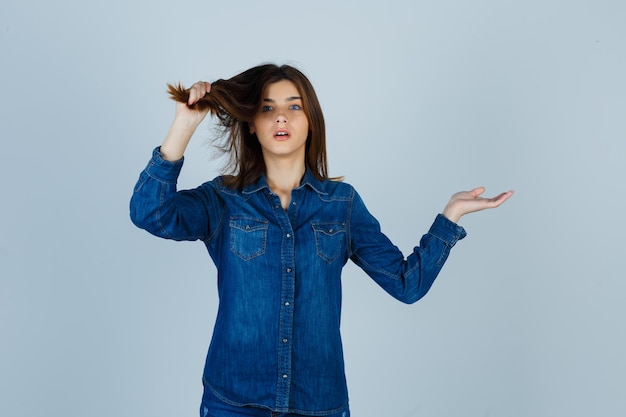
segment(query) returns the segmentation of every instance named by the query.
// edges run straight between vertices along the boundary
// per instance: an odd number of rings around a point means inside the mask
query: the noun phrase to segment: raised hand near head
[[[179,84],[176,86],[168,85],[168,90],[171,98],[177,101],[175,118],[160,149],[164,159],[171,161],[179,160],[183,155],[186,148],[193,134],[198,126],[206,116],[210,109],[206,101],[200,101],[211,91],[211,84],[203,81],[198,81],[192,85],[189,89],[185,89]],[[200,103],[205,105],[196,105]]]

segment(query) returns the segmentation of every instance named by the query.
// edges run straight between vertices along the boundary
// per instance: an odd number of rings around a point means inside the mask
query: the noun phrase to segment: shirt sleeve
[[[414,303],[426,294],[442,268],[452,248],[458,240],[462,239],[467,235],[464,229],[441,214],[437,215],[428,233],[422,236],[419,244],[406,259],[400,250],[381,231],[379,223],[368,211],[359,195],[355,192],[350,214],[350,257],[359,266],[387,292],[398,300],[407,303]]]
[[[173,162],[164,160],[160,152],[160,148],[156,148],[146,168],[142,171],[136,184],[130,202],[130,216],[133,223],[137,226],[159,237],[176,240],[206,240],[210,238],[214,229],[219,224],[223,210],[223,204],[211,182],[192,190],[177,191],[177,180],[183,165],[184,159]]]

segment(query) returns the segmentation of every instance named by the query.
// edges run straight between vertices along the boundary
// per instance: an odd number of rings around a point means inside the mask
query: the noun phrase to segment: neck
[[[293,189],[299,186],[306,169],[303,159],[293,160],[274,160],[268,161],[266,158],[266,171],[265,173],[267,182],[274,193],[281,194],[290,194]]]

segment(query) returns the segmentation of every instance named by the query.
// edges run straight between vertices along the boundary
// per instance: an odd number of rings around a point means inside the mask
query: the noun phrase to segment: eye
[[[301,106],[297,104],[294,104],[289,107],[290,110],[302,110],[302,107]]]
[[[261,111],[264,112],[268,112],[273,110],[273,107],[271,106],[262,106],[262,107]]]

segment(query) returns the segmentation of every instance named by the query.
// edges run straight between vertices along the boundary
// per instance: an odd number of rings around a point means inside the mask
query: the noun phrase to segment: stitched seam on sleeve
[[[383,269],[373,267],[372,265],[367,262],[357,254],[354,254],[355,258],[363,265],[368,267],[371,270],[375,272],[380,273],[386,276],[394,279],[400,281],[402,277],[396,274],[391,273]]]

